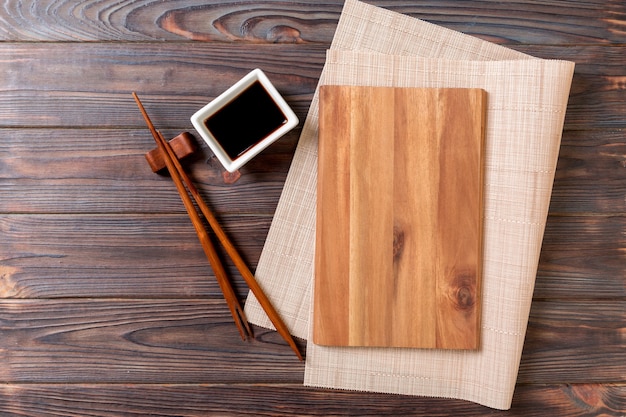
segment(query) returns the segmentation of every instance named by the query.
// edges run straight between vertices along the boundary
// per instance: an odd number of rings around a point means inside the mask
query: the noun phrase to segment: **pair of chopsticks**
[[[204,251],[212,267],[227,304],[243,340],[252,335],[252,332],[243,310],[236,296],[220,260],[189,194],[192,196],[205,218],[253,293],[276,328],[278,332],[294,351],[299,359],[303,360],[302,356],[286,326],[259,285],[234,246],[229,239],[208,207],[204,202],[197,190],[181,165],[171,146],[164,138],[160,131],[156,130],[136,93],[132,94],[146,122],[162,155],[167,168],[173,180],[198,236]]]

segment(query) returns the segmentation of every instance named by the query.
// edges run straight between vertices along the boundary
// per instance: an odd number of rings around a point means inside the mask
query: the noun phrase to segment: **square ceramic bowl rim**
[[[261,69],[257,67],[205,106],[192,115],[191,120],[192,124],[228,172],[234,172],[270,145],[296,126],[299,122],[298,118]],[[223,148],[205,125],[205,121],[250,86],[256,81],[260,82],[286,117],[286,122],[269,135],[234,159],[230,158]]]

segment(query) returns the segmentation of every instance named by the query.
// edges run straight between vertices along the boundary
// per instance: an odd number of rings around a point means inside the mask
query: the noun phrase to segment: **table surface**
[[[277,333],[256,327],[254,340],[242,342],[171,179],[151,173],[143,154],[155,146],[130,93],[136,90],[155,124],[169,137],[191,130],[190,115],[256,66],[264,70],[304,121],[344,2],[226,1],[23,0],[3,3],[0,14],[0,330],[0,415],[180,415],[496,415],[535,416],[626,415],[626,4],[621,0],[558,0],[374,1],[370,2],[539,57],[576,61],[576,65],[532,306],[512,409],[501,413],[466,401],[317,389],[302,386],[304,368]],[[253,270],[258,260],[300,133],[298,128],[241,169],[241,178],[232,183],[205,144],[185,164],[199,189]],[[242,302],[248,289],[232,264],[226,265]]]

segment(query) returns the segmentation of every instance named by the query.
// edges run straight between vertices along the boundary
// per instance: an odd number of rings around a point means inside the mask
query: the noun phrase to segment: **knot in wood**
[[[452,284],[450,295],[457,309],[462,310],[472,310],[476,302],[475,287],[475,277],[470,273],[464,272],[466,273],[461,273],[456,276]]]
[[[404,245],[404,232],[399,226],[394,226],[393,233],[393,258],[395,262],[398,258],[399,259],[403,251]]]
[[[456,303],[459,308],[464,310],[467,309],[471,309],[475,303],[474,299],[473,292],[469,287],[465,286],[458,289],[456,293]]]
[[[285,25],[278,25],[271,28],[267,33],[266,39],[271,42],[276,43],[302,43],[301,33],[298,29]]]

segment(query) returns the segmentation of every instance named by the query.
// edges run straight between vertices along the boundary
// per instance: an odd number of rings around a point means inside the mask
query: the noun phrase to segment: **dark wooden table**
[[[190,128],[189,116],[253,68],[262,67],[304,121],[343,4],[341,0],[295,2],[275,1],[139,0],[13,0],[0,7],[0,289],[0,415],[56,416],[61,415],[119,416],[124,415],[494,415],[539,416],[626,415],[626,5],[623,0],[415,1],[377,1],[373,3],[544,58],[568,59],[577,62],[523,356],[512,409],[504,413],[463,401],[303,388],[303,367],[276,333],[255,327],[255,340],[242,342],[170,178],[152,174],[142,155],[155,145],[130,94],[137,91],[156,125],[170,137]],[[186,163],[199,188],[253,269],[257,263],[300,132],[296,130],[242,169],[238,182],[225,182],[221,167],[205,145]],[[233,266],[228,265],[241,300],[248,290]]]

